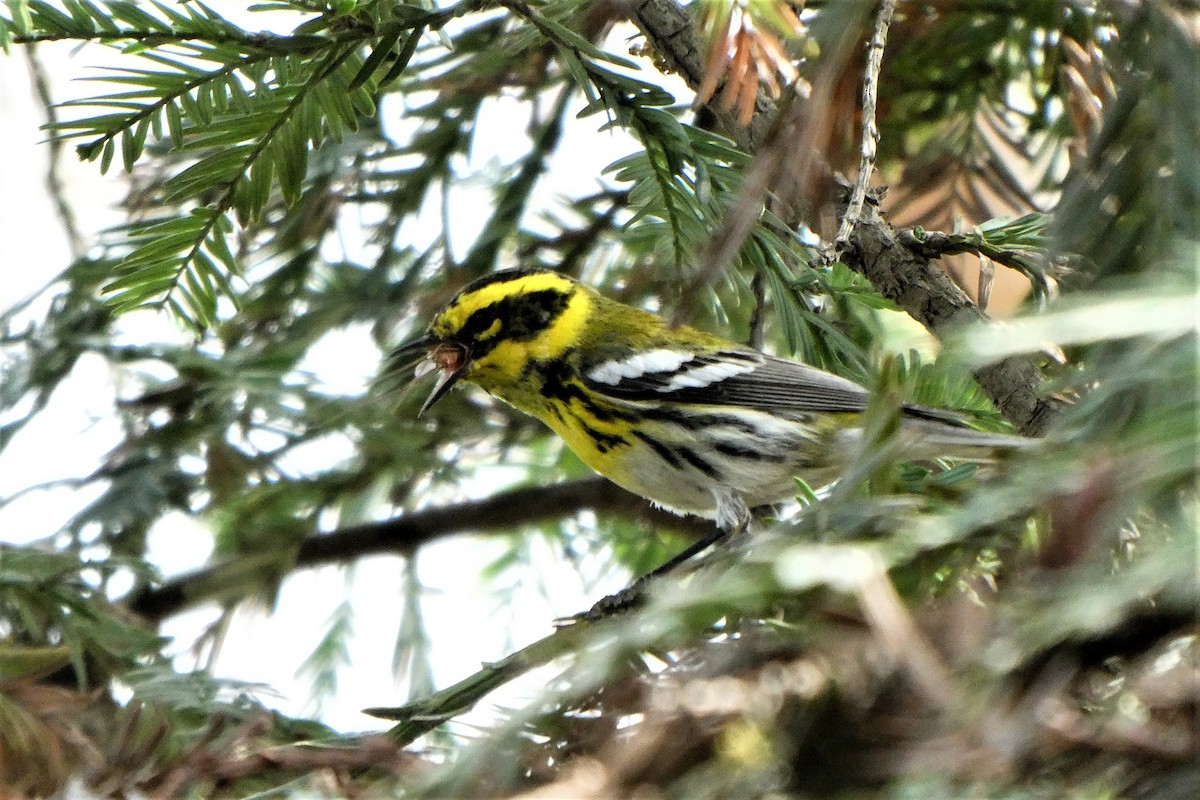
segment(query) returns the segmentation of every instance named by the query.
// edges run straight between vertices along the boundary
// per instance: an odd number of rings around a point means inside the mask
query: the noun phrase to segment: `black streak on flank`
[[[581,424],[589,436],[593,441],[598,451],[602,453],[606,453],[617,447],[629,445],[629,441],[623,437],[615,434],[607,434],[597,430],[581,422]]]
[[[716,427],[722,427],[732,429],[750,436],[758,435],[759,431],[754,425],[734,415],[715,412],[700,412],[690,409],[685,412],[667,405],[647,408],[642,411],[644,417],[673,424],[692,431]]]
[[[686,446],[669,446],[646,434],[636,430],[634,435],[648,446],[664,461],[674,469],[682,469],[685,462],[712,480],[721,480],[721,474],[719,470],[700,456],[692,449]]]
[[[710,443],[712,448],[723,455],[736,458],[741,458],[758,461],[768,461],[782,463],[789,461],[789,455],[784,452],[755,448],[727,441],[716,440]]]
[[[690,448],[685,446],[681,446],[677,448],[678,454],[693,467],[708,477],[718,481],[721,477],[720,471]]]
[[[664,461],[673,468],[678,469],[682,467],[682,463],[676,453],[656,439],[640,431],[635,431],[634,435],[648,446]]]

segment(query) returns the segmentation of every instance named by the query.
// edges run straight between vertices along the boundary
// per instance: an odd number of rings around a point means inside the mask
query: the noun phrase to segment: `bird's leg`
[[[579,620],[594,621],[632,609],[642,604],[650,582],[676,569],[710,547],[719,547],[727,542],[739,539],[749,530],[753,519],[752,513],[743,500],[729,489],[714,490],[717,512],[716,527],[711,531],[655,569],[639,577],[625,588],[596,602],[590,609],[565,620],[566,625]]]

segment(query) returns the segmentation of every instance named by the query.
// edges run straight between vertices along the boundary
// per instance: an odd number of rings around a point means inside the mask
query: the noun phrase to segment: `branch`
[[[62,161],[63,141],[60,137],[50,136],[47,142],[49,153],[45,180],[47,189],[64,231],[73,261],[80,259],[85,248],[83,240],[78,228],[73,210],[70,204],[60,171]],[[30,43],[26,50],[26,56],[34,89],[46,115],[46,129],[54,130],[58,123],[57,107],[52,95],[49,76],[37,53],[37,45]]]
[[[951,279],[945,272],[934,267],[929,258],[906,244],[900,232],[883,220],[877,207],[867,202],[862,218],[849,239],[850,248],[843,261],[864,275],[881,294],[896,303],[915,319],[940,337],[962,326],[987,322],[988,318]],[[1061,405],[1060,401],[1040,396],[1043,378],[1039,369],[1025,358],[1011,357],[977,370],[975,376],[982,389],[1007,419],[1023,433],[1030,436],[1042,436]]]
[[[630,19],[642,32],[671,68],[681,76],[695,92],[703,82],[706,60],[691,14],[673,0],[635,0],[636,5],[630,12]],[[724,132],[731,136],[741,148],[750,153],[756,152],[769,138],[776,116],[776,104],[760,91],[756,97],[754,114],[748,126],[738,122],[736,109],[722,109],[721,104],[714,99],[706,106],[720,122]],[[718,98],[723,94],[719,85],[711,97]]]
[[[199,764],[183,764],[181,777],[212,781],[222,786],[247,778],[267,776],[280,772],[310,776],[323,771],[358,772],[369,770],[386,771],[398,775],[409,774],[427,763],[416,754],[405,752],[383,735],[366,736],[354,745],[323,746],[319,743],[305,742],[269,747],[246,754],[231,752],[200,752],[195,760]],[[177,796],[183,796],[187,793],[181,790]]]
[[[967,253],[974,254],[1018,272],[1030,280],[1035,296],[1041,300],[1055,296],[1056,290],[1050,278],[1052,270],[1068,265],[1068,259],[1061,256],[1059,261],[1052,261],[1040,247],[1021,246],[1006,246],[991,242],[977,230],[959,233],[950,233],[927,231],[920,228],[905,228],[896,232],[901,243],[928,258],[937,259],[946,256]]]
[[[892,300],[940,338],[955,327],[988,319],[952,281],[922,254],[911,249],[865,196],[863,210],[853,227],[842,261],[868,278],[879,293]],[[812,170],[808,162],[814,149],[802,143],[813,141],[824,118],[821,109],[825,80],[817,79],[811,99],[790,98],[794,110],[776,123],[776,106],[760,96],[753,120],[744,128],[713,103],[709,109],[719,117],[740,145],[757,156],[748,177],[748,191],[759,195],[737,204],[734,211],[759,208],[758,201],[771,193],[781,194],[781,181],[805,182]],[[976,379],[1004,416],[1026,435],[1040,435],[1045,431],[1059,403],[1039,396],[1043,381],[1040,371],[1030,362],[1013,358],[979,369]],[[657,50],[694,90],[702,84],[704,65],[698,36],[691,16],[673,0],[640,0],[632,12],[633,20]],[[725,224],[721,244],[724,252],[742,242],[749,226]],[[886,36],[885,9],[881,9],[872,41],[872,58],[879,53],[874,43]],[[800,178],[788,174],[788,162],[801,158]],[[788,225],[800,225],[799,212],[789,212]],[[824,56],[829,63],[843,50],[840,42],[833,55]],[[864,120],[864,140],[870,133]]]
[[[398,723],[387,732],[388,739],[398,747],[405,747],[426,733],[473,708],[478,701],[498,687],[567,653],[578,652],[579,646],[587,638],[591,624],[579,623],[562,627],[499,661],[485,664],[480,670],[453,685],[406,705],[398,707],[377,707],[364,709],[363,713],[383,719],[393,720]]]
[[[595,477],[546,487],[526,487],[505,491],[486,499],[415,512],[381,522],[356,525],[309,537],[301,542],[289,567],[293,570],[351,561],[374,554],[407,554],[436,539],[464,532],[495,533],[577,514],[584,509],[647,522],[655,526],[703,537],[712,525],[699,519],[679,517],[653,507],[650,503],[601,478]],[[244,599],[257,588],[258,582],[250,579],[278,569],[278,558],[265,563],[248,557],[206,567],[139,591],[127,599],[128,608],[153,624],[189,608],[208,601]]]
[[[860,149],[861,160],[858,175],[834,242],[833,260],[837,260],[845,250],[854,229],[859,222],[871,177],[874,171],[878,141],[880,136],[876,119],[876,105],[879,77],[888,30],[895,10],[896,0],[882,0],[869,46],[863,81],[862,100],[862,127]]]
[[[150,17],[146,27],[118,29],[87,28],[87,22],[76,21],[79,26],[71,29],[26,30],[1,16],[0,23],[11,29],[10,41],[15,44],[28,45],[43,42],[71,41],[82,43],[92,42],[113,44],[125,41],[144,42],[154,48],[173,43],[197,41],[209,45],[233,45],[269,51],[279,56],[326,48],[333,42],[366,42],[398,30],[441,29],[452,20],[492,6],[492,0],[463,0],[459,3],[440,9],[432,9],[423,14],[386,22],[378,26],[348,17],[341,17],[333,36],[309,34],[281,34],[243,31],[224,19],[214,15],[205,21],[219,23],[224,29],[181,29],[177,20]],[[105,24],[116,24],[109,17]]]

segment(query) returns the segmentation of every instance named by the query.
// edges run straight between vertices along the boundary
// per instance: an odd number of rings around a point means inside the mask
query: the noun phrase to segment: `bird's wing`
[[[592,390],[617,399],[636,401],[665,401],[690,404],[738,406],[772,412],[859,412],[867,406],[868,394],[864,388],[846,379],[797,362],[768,356],[753,350],[730,349],[700,353],[681,348],[668,347],[609,357],[601,357],[582,365],[581,377]]]

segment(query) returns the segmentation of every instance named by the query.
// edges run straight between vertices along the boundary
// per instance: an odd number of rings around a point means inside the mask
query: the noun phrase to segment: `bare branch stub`
[[[882,0],[878,10],[868,51],[864,72],[862,94],[862,123],[859,171],[833,245],[833,260],[837,259],[847,246],[852,232],[859,221],[875,164],[880,135],[876,119],[876,109],[879,79],[888,30],[895,11],[896,0]]]

